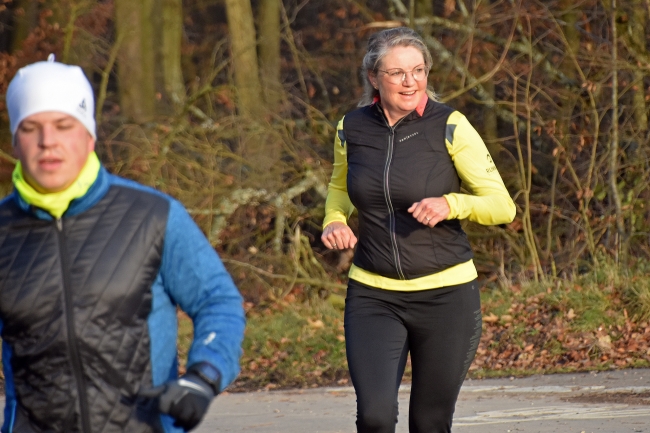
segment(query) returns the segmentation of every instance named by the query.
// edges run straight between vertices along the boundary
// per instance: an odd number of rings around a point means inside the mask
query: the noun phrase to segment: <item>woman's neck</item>
[[[381,105],[381,102],[379,102],[379,105],[389,126],[392,127],[396,124],[402,119],[408,115],[408,113],[404,114],[405,113],[402,113],[395,115]]]

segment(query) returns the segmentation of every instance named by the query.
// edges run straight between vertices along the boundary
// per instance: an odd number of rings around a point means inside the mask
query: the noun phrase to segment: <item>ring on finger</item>
[[[427,221],[430,221],[432,219],[429,217],[425,217]]]

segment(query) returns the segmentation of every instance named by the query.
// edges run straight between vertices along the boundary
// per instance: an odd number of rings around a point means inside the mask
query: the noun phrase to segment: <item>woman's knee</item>
[[[357,425],[358,433],[391,433],[395,431],[395,426],[397,422],[398,412],[398,404],[395,402],[390,405],[382,404],[377,404],[359,405],[357,415]]]
[[[411,410],[409,416],[409,429],[411,433],[447,433],[451,432],[451,428],[454,410],[454,407],[437,407],[432,410],[424,411],[415,411]]]

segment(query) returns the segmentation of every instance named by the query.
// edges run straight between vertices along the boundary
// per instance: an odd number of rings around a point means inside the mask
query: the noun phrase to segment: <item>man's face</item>
[[[41,112],[27,117],[23,120],[16,131],[14,153],[21,163],[26,181],[34,188],[41,193],[49,193],[58,192],[66,189],[76,180],[85,164],[90,153],[94,151],[95,140],[81,122],[69,115],[59,112]]]

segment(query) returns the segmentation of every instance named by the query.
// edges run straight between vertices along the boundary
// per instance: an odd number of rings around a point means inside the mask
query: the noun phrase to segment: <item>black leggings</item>
[[[414,433],[451,433],[452,418],[460,388],[477,349],[482,329],[479,290],[476,280],[464,284],[414,292],[402,292],[376,289],[350,279],[346,298],[345,315],[345,333],[348,364],[357,399],[357,429],[359,433],[394,433],[397,420],[397,394],[409,351],[411,356],[412,374],[409,414],[409,432]]]

